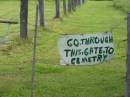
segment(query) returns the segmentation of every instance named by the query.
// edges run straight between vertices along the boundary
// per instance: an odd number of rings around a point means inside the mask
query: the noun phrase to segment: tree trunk
[[[28,0],[21,0],[20,14],[20,36],[22,39],[26,39],[27,38],[28,28]]]
[[[63,6],[64,14],[68,13],[67,12],[66,0],[63,0]]]
[[[60,0],[55,0],[56,6],[56,14],[55,18],[60,18]]]
[[[39,2],[39,8],[40,20],[40,26],[45,27],[45,22],[44,9],[44,0],[38,0]]]

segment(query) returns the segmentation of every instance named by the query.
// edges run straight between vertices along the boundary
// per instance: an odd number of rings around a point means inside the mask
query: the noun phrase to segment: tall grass
[[[127,13],[130,12],[130,0],[115,0],[113,1],[114,3],[114,7],[115,7],[122,10],[123,11]]]

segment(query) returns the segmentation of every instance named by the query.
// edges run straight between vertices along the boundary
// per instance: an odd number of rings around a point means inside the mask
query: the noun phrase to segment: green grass
[[[126,15],[118,10],[112,7],[114,2],[108,1],[89,1],[83,6],[78,8],[76,12],[75,12],[64,17],[62,13],[62,19],[53,19],[55,12],[54,6],[54,2],[46,1],[45,4],[46,25],[46,29],[39,28],[38,41],[37,54],[36,77],[36,82],[35,97],[124,97],[124,88],[125,78],[126,42],[126,23],[125,19]],[[31,1],[29,3],[29,39],[25,41],[20,41],[19,36],[19,25],[11,26],[11,31],[8,36],[9,36],[9,43],[6,45],[0,45],[0,97],[28,97],[30,92],[29,88],[30,88],[31,73],[32,51],[32,38],[34,30],[35,8],[35,2]],[[81,34],[111,31],[112,28],[114,28],[112,31],[114,36],[115,44],[115,56],[114,60],[100,64],[92,66],[60,66],[59,61],[59,56],[57,43],[59,38],[63,34]],[[19,1],[0,1],[0,18],[8,19],[12,18],[14,19],[19,20],[18,16],[19,12]],[[3,25],[0,25],[0,32],[2,36],[4,31]],[[5,8],[8,6],[8,9]]]
[[[119,9],[120,9],[125,12],[127,13],[130,12],[130,8],[129,4],[130,6],[130,1],[128,0],[114,0],[114,6]]]

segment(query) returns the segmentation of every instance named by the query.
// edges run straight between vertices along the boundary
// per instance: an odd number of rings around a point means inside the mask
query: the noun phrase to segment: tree
[[[20,36],[22,39],[26,39],[27,38],[28,28],[28,0],[21,0],[20,4],[21,2],[20,7]]]
[[[55,0],[56,8],[56,14],[55,18],[60,18],[60,0]]]
[[[40,20],[40,26],[45,27],[45,22],[44,9],[44,0],[38,0],[39,4],[39,8]]]

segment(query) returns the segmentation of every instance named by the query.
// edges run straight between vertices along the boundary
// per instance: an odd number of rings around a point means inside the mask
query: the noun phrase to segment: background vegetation
[[[36,80],[35,97],[124,97],[124,92],[125,88],[124,86],[125,80],[126,48],[127,33],[126,26],[126,21],[125,19],[127,15],[121,11],[113,7],[113,1],[89,1],[84,5],[82,7],[78,7],[77,11],[74,12],[68,15],[64,16],[62,10],[62,6],[61,4],[62,19],[54,19],[55,13],[55,3],[50,0],[46,0],[45,3],[46,29],[39,28],[37,50]],[[29,0],[29,37],[27,41],[21,41],[19,38],[19,25],[12,25],[10,31],[8,35],[9,40],[7,44],[0,44],[0,97],[28,97],[30,93],[31,68],[32,58],[32,44],[33,44],[32,40],[34,29],[35,12],[35,8],[36,2]],[[57,43],[60,37],[64,34],[82,34],[102,32],[108,32],[112,31],[114,38],[115,52],[115,56],[114,60],[96,65],[92,66],[60,66],[59,62],[60,58],[59,56]],[[9,0],[8,1],[4,0],[5,1],[0,1],[0,19],[13,19],[19,21],[19,7],[20,3],[19,1]],[[0,24],[0,31],[2,37],[7,26]],[[116,5],[119,5],[117,1],[114,1]],[[120,3],[123,4],[124,2]]]
[[[122,10],[123,11],[127,13],[130,12],[130,0],[113,0],[114,4],[115,7]]]

